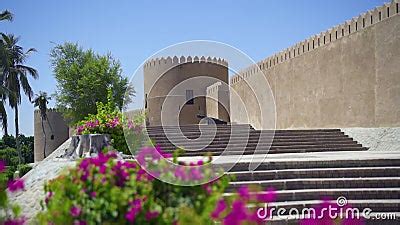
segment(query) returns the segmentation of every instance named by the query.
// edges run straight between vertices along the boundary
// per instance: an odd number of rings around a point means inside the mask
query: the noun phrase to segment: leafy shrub
[[[0,149],[0,161],[4,162],[7,166],[7,168],[4,173],[5,173],[8,180],[12,180],[14,176],[15,171],[19,170],[20,172],[20,177],[21,177],[29,171],[32,167],[26,164],[17,165],[19,164],[18,154],[15,148],[12,148],[8,147],[4,149]],[[26,146],[22,146],[22,150],[26,148]]]
[[[20,177],[24,176],[27,172],[28,173],[32,168],[33,167],[27,164],[21,164],[23,165],[19,165],[17,168],[17,169],[19,172]]]
[[[20,216],[20,211],[21,211],[19,206],[10,202],[9,202],[6,191],[6,187],[8,186],[9,191],[14,192],[24,188],[24,184],[21,179],[8,181],[7,177],[5,173],[5,163],[2,161],[0,161],[0,224],[4,224],[21,225],[25,222],[24,218]]]
[[[251,225],[260,223],[255,217],[255,213],[244,206],[252,201],[257,201],[261,196],[250,197],[250,193],[243,191],[225,200],[220,200],[230,180],[225,176],[213,182],[195,186],[182,186],[169,184],[156,179],[140,167],[136,161],[126,161],[118,160],[115,152],[108,152],[93,158],[87,158],[80,161],[76,168],[72,168],[66,173],[51,181],[45,186],[46,198],[41,202],[45,211],[37,215],[37,219],[40,224],[177,224],[181,225],[198,224],[212,224],[215,220],[231,225],[234,220],[246,222]],[[190,166],[184,173],[188,172],[195,179],[195,174]],[[143,148],[144,154],[149,153],[148,148]],[[147,156],[146,160],[153,161],[156,159]],[[226,206],[232,205],[237,207],[231,208]]]
[[[109,134],[112,140],[112,144],[115,149],[117,149],[125,154],[130,154],[125,138],[124,133],[124,126],[131,126],[131,122],[128,121],[118,109],[115,104],[112,96],[112,92],[109,88],[108,93],[108,99],[107,103],[98,102],[96,103],[97,109],[97,114],[91,114],[84,120],[80,121],[77,125],[76,134]]]

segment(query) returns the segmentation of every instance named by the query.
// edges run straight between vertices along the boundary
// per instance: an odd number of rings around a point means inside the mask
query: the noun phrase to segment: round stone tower
[[[61,113],[56,111],[55,109],[47,109],[47,117],[43,121],[43,128],[42,125],[41,115],[39,110],[34,110],[34,161],[37,162],[42,160],[50,154],[69,138],[69,128],[63,117]]]
[[[156,125],[178,125],[173,123],[168,124],[178,116],[179,125],[190,124],[197,124],[203,116],[206,116],[206,102],[207,88],[217,82],[229,83],[228,76],[228,63],[223,59],[199,57],[179,57],[172,57],[152,59],[145,63],[144,68],[144,106],[147,118],[147,125],[153,126]]]

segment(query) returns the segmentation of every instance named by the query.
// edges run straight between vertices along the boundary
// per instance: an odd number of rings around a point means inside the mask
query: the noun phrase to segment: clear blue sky
[[[111,52],[113,56],[121,61],[124,74],[129,77],[144,60],[160,49],[179,42],[199,39],[220,41],[233,46],[245,52],[256,61],[260,60],[311,36],[343,22],[368,10],[387,2],[383,0],[300,0],[214,1],[210,0],[194,1],[139,1],[123,0],[119,1],[101,0],[84,1],[80,0],[38,0],[32,1],[24,0],[1,0],[0,10],[9,9],[15,16],[14,22],[4,22],[0,24],[0,31],[17,35],[21,37],[20,44],[26,48],[34,47],[39,51],[30,57],[28,64],[34,67],[39,71],[40,79],[31,83],[35,92],[42,91],[54,93],[56,85],[49,62],[49,52],[55,43],[76,42],[85,48],[91,48],[100,53]],[[24,99],[20,112],[20,121],[21,133],[28,135],[33,135],[33,106]],[[14,132],[13,119],[13,113],[9,110],[9,126],[10,132]]]

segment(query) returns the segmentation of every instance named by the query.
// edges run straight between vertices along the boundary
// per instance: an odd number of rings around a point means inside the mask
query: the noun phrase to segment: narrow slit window
[[[194,90],[186,90],[186,104],[188,105],[192,105],[194,104],[193,91]]]
[[[145,109],[147,109],[147,94],[145,94]]]
[[[358,23],[357,21],[355,25],[356,25],[355,29],[356,27],[356,31],[358,31]]]
[[[382,19],[382,14],[383,13],[379,12],[379,21],[383,20]]]
[[[373,24],[373,16],[371,14],[370,19],[370,24]]]
[[[291,57],[291,52],[289,50],[289,60]]]
[[[390,8],[387,8],[387,17],[390,17]]]
[[[351,31],[351,27],[352,26],[348,25],[348,32],[350,35]]]
[[[326,44],[326,37],[324,35],[324,39],[323,43]]]
[[[338,31],[336,31],[336,39],[338,39]]]
[[[318,46],[320,46],[320,38],[318,38]]]
[[[398,15],[399,11],[399,3],[396,3],[396,12]]]
[[[310,43],[308,43],[308,52],[310,49]]]
[[[305,51],[305,45],[303,45],[303,54]]]
[[[363,18],[363,28],[365,28],[365,18]]]
[[[330,34],[330,43],[332,40],[332,34]]]
[[[342,38],[344,35],[344,29],[342,29]]]
[[[315,41],[313,39],[313,50],[315,47]]]

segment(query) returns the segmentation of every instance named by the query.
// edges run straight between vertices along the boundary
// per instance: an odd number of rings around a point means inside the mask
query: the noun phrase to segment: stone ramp
[[[367,149],[347,135],[343,133],[340,129],[321,129],[299,130],[255,130],[249,125],[219,125],[215,126],[209,125],[186,125],[181,127],[175,126],[151,126],[146,128],[149,137],[165,151],[171,153],[178,148],[182,148],[186,150],[183,156],[199,156],[209,154],[215,156],[222,155],[243,155],[266,154],[299,153],[315,152],[338,151],[362,151]]]

